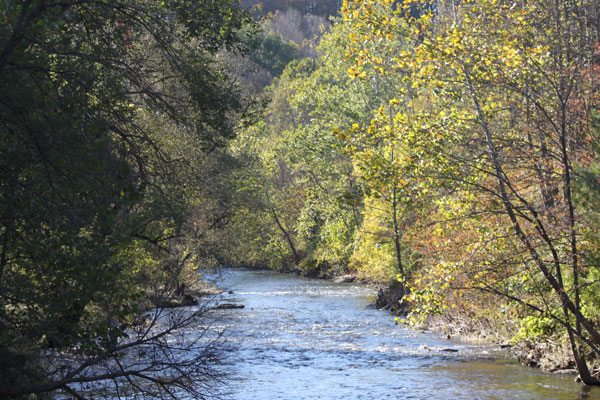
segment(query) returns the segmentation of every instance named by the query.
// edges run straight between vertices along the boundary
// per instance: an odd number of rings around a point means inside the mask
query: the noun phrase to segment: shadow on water
[[[372,292],[371,288],[349,284],[337,284],[262,271],[223,270],[217,280],[221,287],[233,290],[233,294],[224,294],[220,301],[242,303],[247,307],[240,310],[219,310],[220,327],[226,330],[229,343],[234,349],[223,366],[233,378],[228,388],[227,398],[264,400],[341,399],[538,399],[572,400],[583,399],[600,400],[600,389],[583,387],[573,382],[573,376],[558,376],[523,367],[506,359],[506,354],[493,346],[478,346],[452,342],[434,333],[418,333],[394,324],[391,316],[385,312],[367,308]],[[458,352],[443,352],[449,347]]]

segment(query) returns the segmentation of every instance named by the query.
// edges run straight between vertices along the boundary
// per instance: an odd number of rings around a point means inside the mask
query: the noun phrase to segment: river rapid
[[[559,376],[520,366],[495,346],[479,346],[448,340],[439,334],[417,332],[395,324],[389,313],[368,307],[373,297],[373,288],[354,284],[339,284],[262,271],[224,269],[219,274],[207,276],[227,291],[214,301],[224,303],[237,303],[245,305],[244,309],[218,310],[217,327],[225,330],[225,336],[230,348],[223,367],[230,377],[223,397],[231,400],[372,399],[554,399],[559,400],[600,399],[600,389],[584,387],[573,382],[573,376]],[[459,352],[446,352],[448,348]]]

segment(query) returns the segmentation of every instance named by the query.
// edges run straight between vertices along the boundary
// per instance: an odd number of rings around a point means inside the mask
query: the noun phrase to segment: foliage
[[[267,264],[284,269],[301,267],[307,271],[344,269],[351,254],[355,227],[360,217],[360,189],[353,174],[352,162],[340,151],[340,142],[332,133],[334,126],[348,126],[358,116],[363,115],[365,119],[370,106],[369,93],[364,91],[364,83],[351,81],[343,69],[338,68],[339,61],[338,54],[344,51],[343,26],[339,25],[324,36],[317,50],[320,56],[317,60],[307,59],[291,63],[271,88],[271,102],[265,111],[263,119],[240,135],[232,150],[239,156],[249,161],[244,175],[238,184],[247,193],[253,193],[254,201],[249,203],[250,210],[238,210],[238,215],[253,216],[239,221],[247,232],[251,225],[250,220],[255,221],[253,242],[261,242],[262,252],[250,251],[260,259],[245,261],[251,264]]]
[[[272,76],[279,76],[290,62],[298,57],[298,51],[295,45],[288,42],[284,42],[282,38],[273,32],[269,32],[264,34],[261,41],[255,45],[257,49],[252,54],[252,59],[259,65],[269,71]]]
[[[50,2],[34,1],[1,3],[0,54],[0,325],[1,371],[7,383],[0,386],[0,396],[61,391],[70,395],[79,372],[58,386],[41,355],[68,354],[90,359],[125,356],[117,350],[133,331],[143,335],[138,315],[154,301],[181,292],[199,264],[212,263],[294,270],[321,277],[351,272],[368,281],[396,283],[410,306],[408,321],[420,324],[430,316],[457,313],[473,319],[514,320],[520,328],[514,340],[536,340],[548,335],[564,335],[584,382],[597,385],[587,365],[590,354],[599,356],[600,192],[599,142],[600,136],[597,0],[569,0],[516,3],[502,0],[441,1],[343,0],[340,17],[328,23],[322,17],[334,15],[338,1],[266,1],[256,15],[269,14],[257,29],[236,1],[143,0]],[[164,345],[159,334],[152,345]],[[257,96],[247,101],[240,93]]]
[[[586,22],[594,15],[594,6],[589,2],[563,1],[564,8],[557,8],[548,1],[518,5],[508,2],[485,0],[463,3],[439,2],[434,10],[427,1],[381,1],[344,2],[343,16],[354,28],[349,40],[353,45],[348,55],[356,63],[348,71],[351,78],[364,80],[391,75],[400,76],[405,84],[399,91],[401,108],[389,116],[387,125],[377,116],[366,130],[368,139],[387,134],[395,140],[404,141],[402,171],[420,205],[428,208],[429,215],[418,215],[418,226],[426,227],[426,234],[413,235],[413,247],[422,251],[426,272],[425,279],[418,279],[412,295],[414,301],[427,300],[420,292],[474,289],[500,296],[529,307],[530,311],[548,316],[563,325],[571,343],[573,356],[585,382],[594,383],[584,359],[584,346],[597,353],[600,338],[594,323],[582,313],[584,292],[597,283],[589,272],[597,266],[585,263],[582,256],[589,243],[581,239],[593,220],[588,210],[580,209],[576,199],[577,181],[576,160],[584,159],[594,151],[594,138],[589,128],[590,113],[583,105],[593,103],[595,32]],[[386,176],[379,160],[371,157],[362,167],[377,177]],[[445,272],[451,278],[452,285],[436,285]],[[398,179],[384,185],[392,190]],[[393,48],[397,42],[404,43],[404,49]],[[365,151],[373,151],[373,144],[364,147]],[[346,137],[351,143],[353,135],[351,131]]]
[[[234,1],[126,1],[52,1],[3,2],[0,8],[0,163],[0,347],[2,356],[0,396],[20,396],[58,391],[72,395],[78,378],[95,379],[89,370],[104,358],[114,356],[127,336],[139,326],[139,316],[150,300],[173,294],[196,265],[203,218],[217,224],[227,200],[204,186],[213,181],[212,170],[225,166],[218,149],[234,136],[232,115],[242,105],[214,56],[219,48],[240,49],[238,32],[247,17]],[[67,355],[77,357],[83,363],[54,368]],[[173,379],[173,385],[196,390]],[[110,371],[125,380],[128,374]],[[149,375],[139,377],[155,385]]]
[[[350,267],[357,272],[359,277],[377,282],[386,283],[395,279],[398,272],[397,269],[393,243],[390,239],[390,228],[385,207],[382,201],[376,198],[366,198],[365,205],[364,214],[354,242],[354,250],[350,260]]]
[[[549,335],[556,327],[555,321],[551,318],[528,316],[521,320],[519,332],[517,334],[514,339],[517,342],[525,340],[533,341],[539,339],[540,337]]]

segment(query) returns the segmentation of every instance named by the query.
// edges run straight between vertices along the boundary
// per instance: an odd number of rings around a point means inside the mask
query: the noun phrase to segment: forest
[[[197,273],[211,266],[271,269],[325,280],[344,275],[382,287],[385,306],[395,313],[398,325],[433,326],[449,335],[478,335],[520,347],[524,364],[550,369],[575,368],[583,385],[600,386],[600,3],[596,0],[541,0],[517,2],[502,0],[202,0],[8,0],[0,2],[0,387],[0,399],[113,398],[209,398],[215,382],[224,379],[214,367],[220,355],[219,334],[212,332],[203,307],[191,314],[180,311],[209,290]],[[172,342],[192,327],[203,327],[196,341]]]

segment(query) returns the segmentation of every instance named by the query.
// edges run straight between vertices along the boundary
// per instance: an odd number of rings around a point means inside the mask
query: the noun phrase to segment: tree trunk
[[[270,209],[274,219],[278,227],[282,233],[288,244],[293,255],[294,259],[294,263],[297,267],[301,260],[293,241],[292,237],[289,233],[284,227],[279,219],[275,210],[271,205]]]
[[[398,219],[397,194],[397,189],[395,183],[394,185],[392,200],[393,224],[393,229],[394,231],[393,238],[395,250],[396,262],[397,271],[402,276],[401,285],[404,290],[405,279],[406,279],[402,260],[400,239],[401,235]]]
[[[396,268],[401,277],[400,285],[403,291],[405,290],[406,277],[402,260],[401,247],[400,238],[401,240],[401,235],[398,217],[398,188],[397,184],[398,174],[396,173],[395,162],[395,154],[392,142],[391,149],[391,154],[390,161],[391,167],[394,171],[394,178],[391,203],[392,202],[393,237],[395,252],[396,264]],[[391,108],[389,114],[390,125],[394,128],[394,118]]]
[[[298,252],[291,236],[287,229],[283,225],[277,214],[277,213],[270,200],[270,197],[266,188],[265,189],[265,193],[267,200],[269,209],[278,227],[285,239],[291,251],[294,258],[294,265],[297,266],[300,264],[301,258]]]

